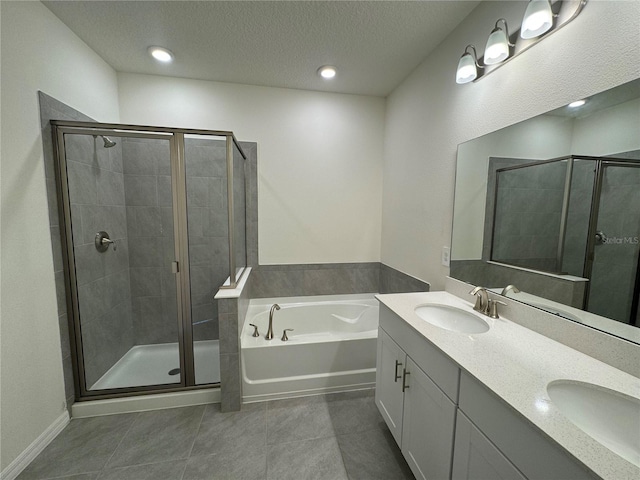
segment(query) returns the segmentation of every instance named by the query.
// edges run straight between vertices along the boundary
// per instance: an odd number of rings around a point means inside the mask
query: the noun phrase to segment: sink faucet
[[[504,287],[501,293],[501,295],[506,296],[508,296],[507,295],[509,291],[513,291],[513,293],[519,293],[521,292],[515,285],[511,284],[505,287]]]
[[[273,304],[273,305],[270,310],[269,317],[268,331],[265,337],[268,340],[272,340],[274,336],[273,331],[273,319],[274,311],[276,310],[280,310],[281,307],[277,304]]]
[[[474,309],[475,310],[487,315],[489,314],[490,302],[489,298],[488,293],[484,287],[478,286],[468,293],[477,297]]]

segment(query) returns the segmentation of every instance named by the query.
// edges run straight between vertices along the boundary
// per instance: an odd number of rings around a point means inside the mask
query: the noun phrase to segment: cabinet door
[[[456,406],[408,356],[407,367],[408,376],[405,382],[407,386],[405,392],[402,443],[401,447],[404,456],[417,479],[441,480],[450,478],[454,432]]]
[[[495,447],[491,441],[480,432],[462,412],[458,409],[455,439],[454,458],[452,476],[452,480],[527,480],[506,457]]]
[[[402,437],[403,409],[402,374],[405,363],[406,355],[402,349],[380,328],[378,332],[377,349],[377,360],[375,401],[390,430],[399,446],[401,446]]]

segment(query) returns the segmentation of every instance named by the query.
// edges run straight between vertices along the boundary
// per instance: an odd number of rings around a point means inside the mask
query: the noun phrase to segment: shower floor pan
[[[117,388],[178,383],[182,380],[180,373],[172,375],[168,372],[179,368],[179,350],[177,342],[166,344],[138,345],[133,347],[100,378],[89,390],[99,390]],[[195,373],[196,385],[215,383],[220,382],[219,357],[219,340],[194,341]]]

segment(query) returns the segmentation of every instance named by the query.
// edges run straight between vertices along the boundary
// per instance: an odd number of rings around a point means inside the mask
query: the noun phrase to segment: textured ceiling
[[[479,1],[442,1],[163,1],[43,1],[49,9],[117,71],[161,75],[256,85],[386,96],[463,20]],[[159,65],[148,56],[147,47],[151,45],[165,46],[174,52],[176,59],[171,65]],[[318,67],[327,64],[336,65],[339,75],[332,81],[323,80],[315,74]]]

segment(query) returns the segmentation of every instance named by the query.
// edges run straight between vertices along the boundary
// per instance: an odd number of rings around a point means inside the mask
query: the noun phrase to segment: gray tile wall
[[[575,159],[574,162],[567,218],[567,224],[564,248],[562,270],[568,274],[582,277],[584,273],[589,224],[595,176],[596,161]]]
[[[129,270],[129,255],[125,206],[125,194],[121,142],[108,149],[103,146],[102,138],[85,135],[66,135],[65,142],[67,161],[67,169],[71,215],[78,296],[82,321],[82,335],[86,383],[88,389],[134,345],[131,309],[131,288]],[[97,231],[106,231],[116,243],[104,252],[99,252],[95,247],[94,239]]]
[[[75,394],[72,357],[71,359],[71,342],[69,334],[69,324],[71,313],[68,309],[66,301],[62,246],[60,234],[56,181],[52,135],[50,121],[55,119],[59,120],[92,121],[92,119],[58,101],[42,92],[38,92],[39,100],[45,172],[46,187],[49,211],[49,217],[56,290],[57,295],[58,317],[64,378],[65,393],[67,409],[74,403]]]
[[[516,285],[519,289],[544,298],[578,308],[582,308],[585,292],[586,282],[574,282],[563,279],[488,263],[482,260],[451,260],[450,273],[451,277],[476,285],[480,285],[490,288],[502,288],[510,284]]]
[[[192,318],[194,341],[219,339],[219,319],[218,306],[213,296],[229,275],[228,205],[227,188],[226,142],[223,140],[185,138],[185,158],[188,218],[190,275],[191,285]]]
[[[121,138],[124,169],[124,194],[126,202],[126,223],[130,256],[131,297],[133,317],[135,345],[170,343],[178,342],[177,299],[175,276],[171,270],[171,262],[176,259],[175,251],[172,200],[170,153],[169,141],[163,139]]]
[[[556,271],[556,264],[567,162],[561,161],[500,172],[498,176],[498,189],[494,231],[492,259],[498,261],[535,269],[550,271]]]

